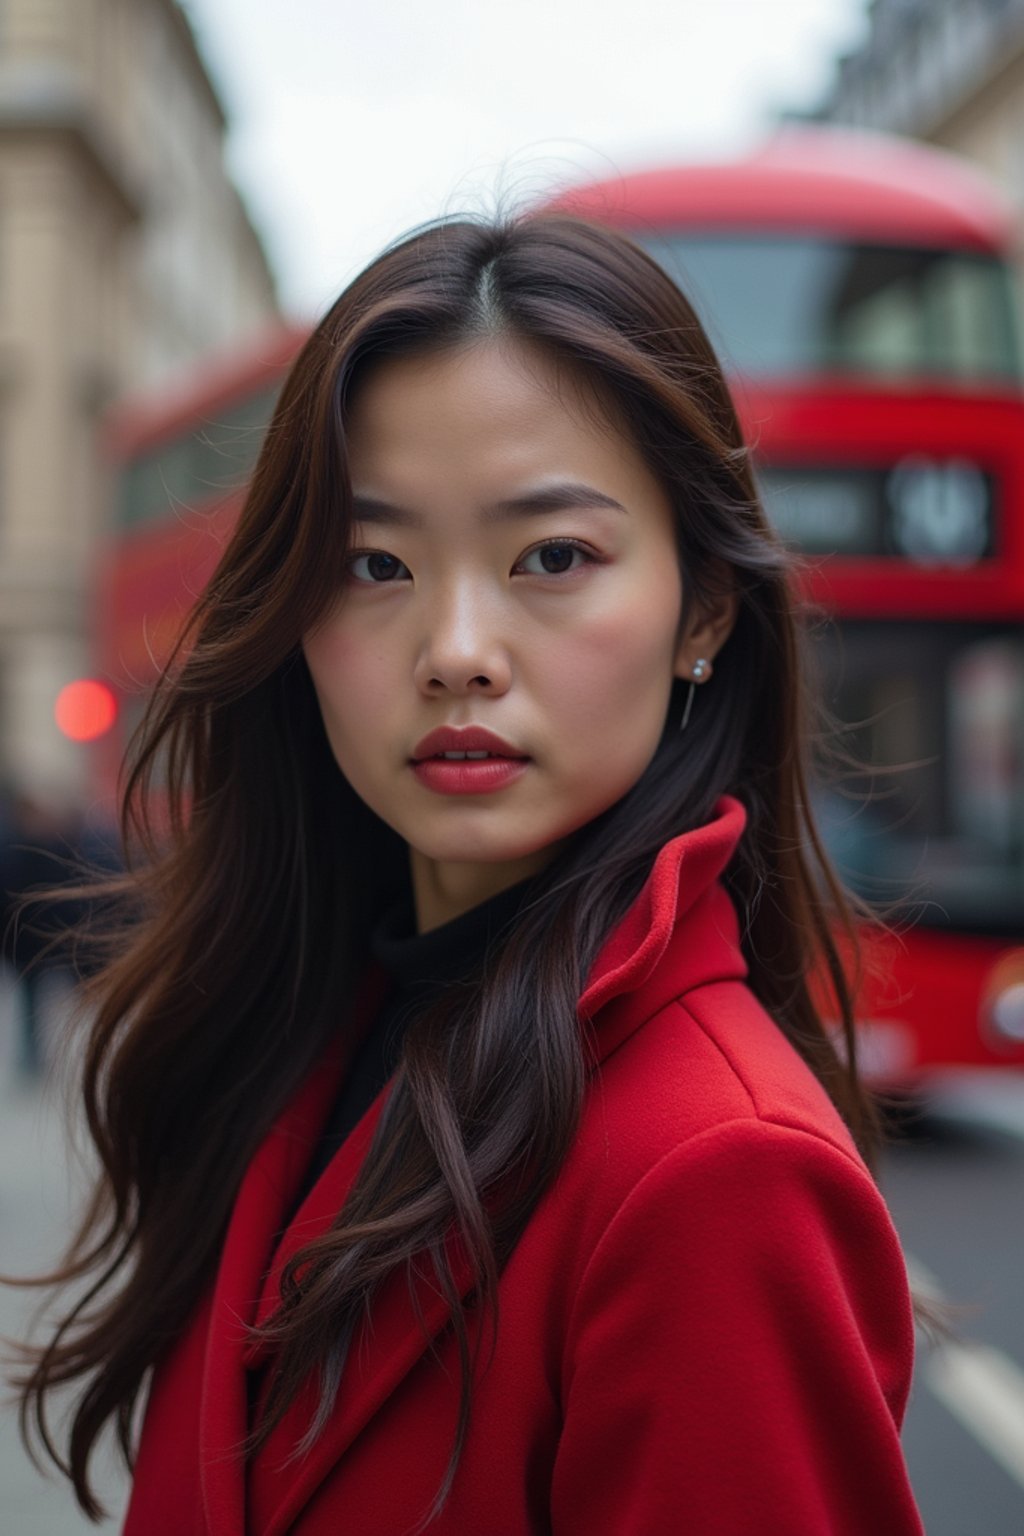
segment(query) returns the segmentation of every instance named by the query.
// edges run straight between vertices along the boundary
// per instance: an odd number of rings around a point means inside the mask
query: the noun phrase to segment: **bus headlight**
[[[1019,981],[1003,988],[992,997],[989,1004],[990,1028],[1003,1041],[1010,1044],[1024,1044],[1024,981]]]
[[[1001,957],[990,973],[983,991],[982,1014],[983,1028],[993,1046],[1004,1051],[1024,1046],[1024,949],[1014,949]]]

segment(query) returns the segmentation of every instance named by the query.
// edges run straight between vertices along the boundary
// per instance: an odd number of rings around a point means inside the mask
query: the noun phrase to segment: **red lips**
[[[411,762],[412,773],[424,788],[442,797],[490,795],[509,787],[528,773],[529,758],[494,733],[477,726],[462,728],[442,727],[430,732],[416,746]],[[443,753],[485,754],[477,757],[446,758]]]
[[[469,726],[464,728],[440,727],[430,732],[417,744],[412,753],[412,761],[417,762],[437,757],[446,752],[472,752],[485,751],[492,757],[524,761],[528,756],[492,732],[477,726]]]

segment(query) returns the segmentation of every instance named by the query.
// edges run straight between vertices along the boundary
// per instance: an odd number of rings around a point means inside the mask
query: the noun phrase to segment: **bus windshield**
[[[830,850],[846,882],[869,900],[913,916],[926,925],[1017,935],[1024,929],[1024,638],[1018,625],[986,623],[845,621],[841,629],[833,623],[817,637],[816,658],[824,673],[824,691],[830,709],[846,724],[841,746],[867,767],[861,777],[818,790],[818,815]]]
[[[1009,266],[994,257],[965,251],[847,243],[811,237],[685,233],[648,236],[634,236],[679,283],[695,305],[726,367],[739,374],[777,378],[827,373],[885,380],[928,377],[951,382],[1019,378],[1021,370],[1014,320],[1014,298]]]

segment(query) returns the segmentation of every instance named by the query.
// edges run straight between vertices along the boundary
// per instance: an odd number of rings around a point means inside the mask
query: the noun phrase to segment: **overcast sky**
[[[287,308],[300,315],[315,315],[383,244],[416,223],[445,212],[492,207],[496,197],[527,199],[558,184],[668,159],[734,151],[766,132],[778,108],[812,106],[827,87],[837,55],[855,45],[865,32],[867,0],[361,0],[183,0],[231,120],[228,161],[270,250]]]

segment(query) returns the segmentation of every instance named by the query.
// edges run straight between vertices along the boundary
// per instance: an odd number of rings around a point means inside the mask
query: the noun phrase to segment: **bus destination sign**
[[[785,541],[810,554],[907,560],[922,566],[969,566],[995,555],[995,478],[966,458],[940,460],[915,454],[886,467],[844,466],[765,466],[758,474],[767,513]]]

